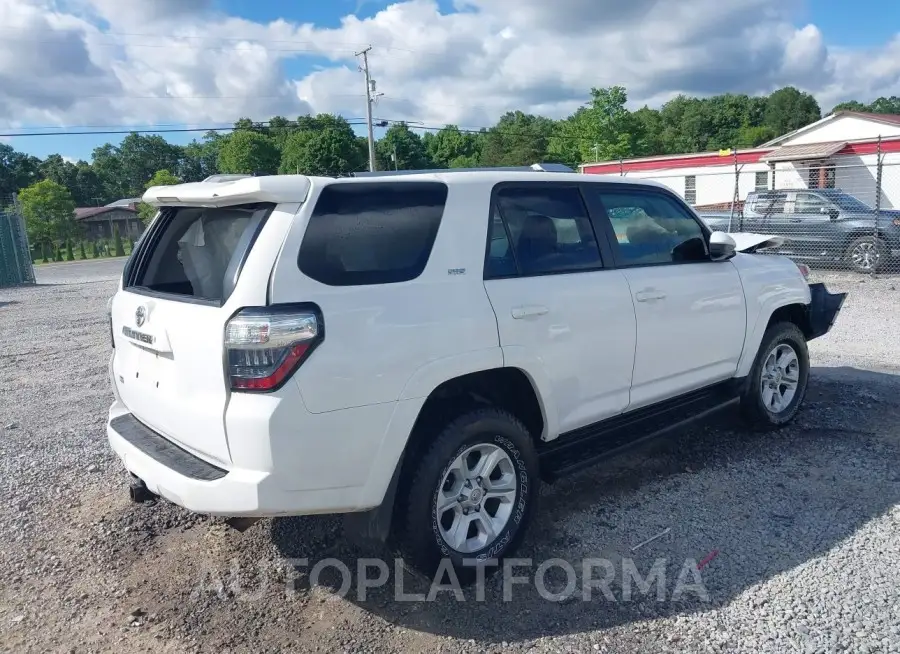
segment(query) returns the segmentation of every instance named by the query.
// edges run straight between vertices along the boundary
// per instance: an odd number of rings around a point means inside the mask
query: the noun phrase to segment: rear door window
[[[519,186],[507,185],[496,191],[491,234],[492,241],[486,269],[487,278],[511,275],[510,265],[517,265],[518,273],[523,276],[571,272],[602,268],[600,251],[579,188],[552,185],[532,186],[527,185]],[[509,240],[502,229],[504,222],[509,235]],[[507,249],[512,239],[512,253]]]
[[[413,280],[422,273],[430,256],[447,200],[448,187],[440,182],[403,182],[371,183],[333,183],[322,190],[309,221],[298,255],[298,267],[307,276],[326,285],[345,286],[395,283]]]
[[[125,287],[181,298],[223,303],[233,290],[244,261],[258,233],[274,206],[270,204],[254,204],[219,208],[185,207],[163,209],[159,217],[144,235],[126,269]]]

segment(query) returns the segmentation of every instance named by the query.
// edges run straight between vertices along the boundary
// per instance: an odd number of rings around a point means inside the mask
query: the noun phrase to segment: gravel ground
[[[338,593],[339,577],[325,573],[311,585],[309,566],[331,556],[351,565],[360,553],[343,540],[337,519],[324,517],[261,521],[243,534],[170,505],[133,505],[127,500],[125,474],[105,444],[104,419],[111,398],[106,376],[109,348],[104,309],[118,271],[113,262],[39,268],[40,287],[0,289],[0,536],[0,565],[6,574],[0,588],[0,650],[22,652],[463,651],[531,650],[538,652],[900,652],[900,472],[899,346],[889,329],[900,309],[900,293],[891,279],[863,280],[835,273],[826,276],[830,288],[851,291],[834,332],[811,345],[814,369],[807,404],[795,424],[776,435],[748,434],[730,416],[547,487],[540,516],[520,555],[535,562],[562,559],[544,575],[545,591],[529,583],[512,587],[510,601],[504,601],[504,575],[489,579],[482,602],[470,588],[461,602],[445,591],[432,602],[397,601],[393,569],[388,584],[362,595],[355,579],[348,594]],[[584,583],[582,560],[603,557],[616,575],[607,593]],[[541,596],[562,591],[566,581],[561,560],[575,568],[575,593],[554,603]],[[647,581],[655,564],[662,577],[645,592],[622,573],[633,569]],[[400,575],[404,593],[427,593],[427,583]],[[534,580],[536,569],[525,566],[517,573]]]

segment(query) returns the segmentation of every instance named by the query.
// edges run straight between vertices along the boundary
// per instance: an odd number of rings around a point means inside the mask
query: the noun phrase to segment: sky
[[[292,117],[325,111],[359,119],[365,115],[365,87],[356,52],[371,44],[370,68],[380,95],[374,116],[435,128],[449,123],[475,128],[492,125],[505,111],[519,109],[556,118],[568,115],[587,101],[591,87],[626,86],[631,107],[658,106],[679,93],[702,96],[728,92],[761,94],[789,84],[814,94],[825,113],[840,101],[900,95],[900,2],[879,0],[475,0],[0,0],[0,140],[39,157],[57,152],[67,158],[89,160],[93,149],[124,135],[60,135],[65,131],[224,127],[242,116],[264,121],[274,115]],[[203,133],[165,133],[171,142],[186,143]],[[30,132],[51,132],[53,136],[8,136]]]

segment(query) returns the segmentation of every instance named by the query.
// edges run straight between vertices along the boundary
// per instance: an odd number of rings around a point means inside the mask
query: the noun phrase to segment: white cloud
[[[347,14],[336,29],[280,20],[265,24],[221,14],[210,0],[156,0],[149,2],[111,0],[0,0],[0,122],[10,125],[64,124],[228,123],[243,115],[263,120],[275,114],[294,116],[311,111],[332,111],[355,117],[364,115],[364,85],[353,53],[368,43],[376,45],[369,60],[382,97],[375,112],[378,117],[421,121],[428,124],[488,125],[506,110],[520,109],[561,117],[586,100],[591,86],[625,85],[634,105],[660,103],[678,93],[705,95],[723,92],[763,93],[789,83],[817,94],[824,111],[845,98],[870,100],[879,95],[900,94],[900,35],[890,43],[865,51],[829,47],[816,25],[796,26],[790,21],[796,0],[628,0],[455,0],[459,13],[441,14],[434,0],[403,0],[387,6],[367,20],[348,13],[368,3],[340,2]],[[311,55],[330,61],[302,79],[288,79],[284,68],[286,61]]]

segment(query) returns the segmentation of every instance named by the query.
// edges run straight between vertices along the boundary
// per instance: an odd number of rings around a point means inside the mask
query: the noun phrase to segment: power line
[[[380,126],[405,124],[410,130],[439,131],[452,127],[461,133],[482,134],[489,131],[492,135],[530,138],[535,140],[542,139],[552,139],[579,141],[594,141],[593,137],[564,134],[537,135],[533,133],[497,129],[496,125],[488,127],[468,126],[468,127],[456,125],[450,123],[438,126],[420,124],[416,121],[410,121],[391,119],[371,119],[372,125],[378,124]],[[196,127],[153,129],[148,128],[112,130],[37,132],[12,132],[0,133],[0,137],[72,136],[89,135],[116,135],[136,133],[141,134],[190,133],[216,131],[235,131],[236,127],[232,126]],[[347,119],[349,126],[369,126],[370,116],[365,119]],[[253,127],[267,128],[271,126],[269,121],[253,122]],[[287,121],[284,127],[297,127],[298,121]]]
[[[99,131],[66,131],[60,132],[0,133],[0,137],[16,137],[57,136],[79,136],[96,135],[147,134],[182,133],[191,133],[215,131],[234,131],[241,128],[231,127],[182,128],[146,129],[107,130]],[[347,121],[350,126],[357,126],[365,123]],[[253,127],[268,127],[263,123],[254,123]],[[289,128],[298,124],[292,121],[284,126]]]

